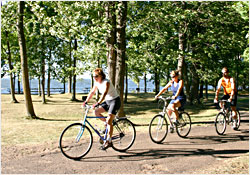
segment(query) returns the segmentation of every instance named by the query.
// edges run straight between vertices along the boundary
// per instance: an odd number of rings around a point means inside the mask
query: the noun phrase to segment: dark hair
[[[179,76],[179,70],[174,70],[170,73],[174,73],[175,76]]]
[[[106,76],[101,68],[97,68],[92,72],[95,72],[97,75],[102,77],[102,80],[106,78]]]
[[[221,70],[226,69],[226,72],[229,72],[229,69],[227,67],[223,67],[223,69]]]

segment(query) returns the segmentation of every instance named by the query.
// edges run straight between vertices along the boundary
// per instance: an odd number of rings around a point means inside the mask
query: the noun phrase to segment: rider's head
[[[226,67],[225,66],[222,70],[222,73],[223,77],[228,77],[229,73],[229,69]]]
[[[170,75],[172,80],[174,80],[176,77],[178,80],[179,72],[178,70],[173,70],[175,71],[172,71]]]
[[[102,69],[100,68],[96,68],[93,72],[93,76],[95,80],[95,81],[99,82],[103,82],[101,81],[103,80],[107,77],[106,76]]]

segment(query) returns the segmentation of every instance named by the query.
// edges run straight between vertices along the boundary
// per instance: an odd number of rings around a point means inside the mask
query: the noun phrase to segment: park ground
[[[53,95],[47,99],[47,104],[41,104],[41,98],[36,95],[32,96],[35,112],[39,119],[33,120],[26,117],[26,112],[23,95],[16,95],[17,100],[21,103],[16,104],[10,103],[11,95],[1,95],[1,150],[2,174],[53,173],[60,173],[73,174],[77,173],[96,174],[123,174],[131,173],[140,174],[168,173],[211,174],[248,174],[249,168],[249,95],[241,92],[238,99],[238,104],[242,117],[242,124],[239,131],[234,131],[228,128],[225,136],[218,136],[215,131],[213,124],[215,116],[218,112],[212,104],[214,93],[209,91],[209,99],[203,100],[203,104],[198,106],[187,105],[186,110],[191,116],[193,124],[191,132],[188,139],[181,139],[175,134],[169,134],[163,145],[158,145],[151,142],[148,135],[148,125],[153,116],[161,110],[157,108],[157,103],[153,100],[154,94],[150,93],[146,94],[141,93],[137,94],[130,94],[125,109],[127,115],[131,116],[131,120],[136,126],[137,135],[136,142],[127,153],[118,153],[110,149],[105,153],[100,152],[97,148],[93,148],[83,161],[77,162],[69,160],[62,155],[58,147],[58,141],[61,131],[68,125],[74,122],[81,120],[82,115],[81,102],[70,102],[71,94],[63,94]],[[115,162],[118,168],[113,170],[106,167]],[[84,171],[83,165],[89,166],[88,171]],[[105,160],[110,160],[108,165],[101,166],[100,164],[106,164]],[[85,94],[77,94],[79,100]],[[124,171],[121,167],[125,167],[132,171]],[[134,163],[138,164],[137,168],[133,168]],[[93,162],[99,162],[97,167]],[[174,171],[171,167],[177,167]],[[100,121],[93,119],[97,123]]]

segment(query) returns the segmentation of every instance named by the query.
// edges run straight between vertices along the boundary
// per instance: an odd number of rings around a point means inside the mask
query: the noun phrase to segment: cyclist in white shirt
[[[99,100],[96,104],[92,104],[95,109],[95,115],[98,116],[103,116],[102,113],[104,112],[108,112],[108,116],[106,120],[103,118],[100,119],[105,122],[107,122],[107,126],[109,130],[107,141],[102,148],[103,149],[107,149],[112,144],[112,140],[111,140],[113,132],[113,127],[112,122],[119,109],[121,105],[121,101],[119,96],[113,85],[110,81],[106,79],[106,76],[101,68],[98,68],[93,71],[94,82],[95,81],[94,85],[89,94],[86,100],[83,104],[85,107],[85,104],[89,102],[89,101],[95,93],[97,89],[99,90],[102,95]],[[99,109],[95,107],[100,106]]]

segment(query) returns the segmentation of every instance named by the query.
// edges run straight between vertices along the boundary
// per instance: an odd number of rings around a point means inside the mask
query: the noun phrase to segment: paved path
[[[249,152],[249,122],[242,123],[239,131],[234,131],[228,126],[224,136],[220,136],[216,134],[214,125],[208,125],[207,127],[194,125],[190,133],[189,138],[185,139],[179,138],[176,133],[170,134],[169,132],[164,143],[162,144],[156,144],[151,141],[147,133],[137,133],[136,141],[127,153],[120,153],[115,151],[110,148],[106,152],[98,149],[99,145],[98,143],[94,143],[91,151],[85,158],[79,161],[69,160],[60,153],[59,148],[54,147],[54,151],[39,153],[18,157],[8,160],[2,157],[2,174],[19,174],[17,173],[25,174],[46,174],[50,173],[63,174],[137,174],[151,174],[155,173],[160,174],[181,173],[190,174],[201,169],[207,168],[217,164],[222,160],[230,158],[237,157]],[[246,114],[244,120],[247,121],[249,114]]]

